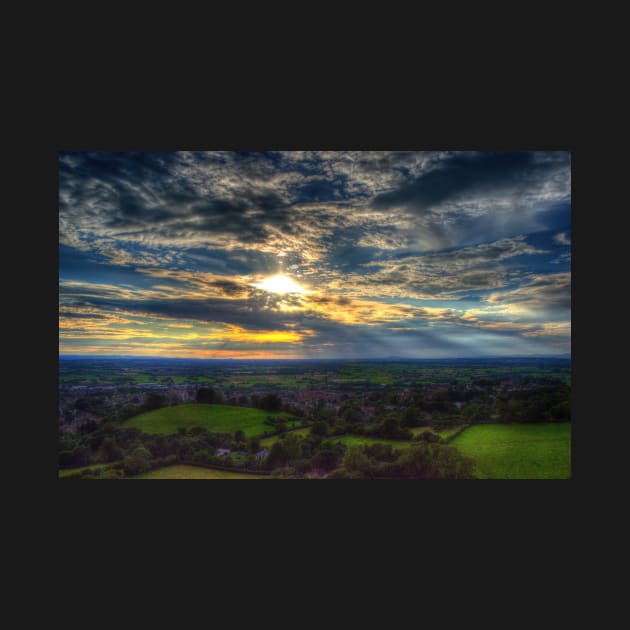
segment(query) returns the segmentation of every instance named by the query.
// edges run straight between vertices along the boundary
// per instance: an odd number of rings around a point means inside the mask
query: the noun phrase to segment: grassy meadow
[[[215,404],[184,404],[165,407],[144,413],[131,418],[123,423],[123,428],[136,428],[150,434],[175,434],[179,428],[201,427],[211,432],[232,434],[238,430],[242,430],[248,438],[261,435],[266,431],[274,430],[265,421],[269,416],[286,418],[289,425],[292,417],[285,413],[264,411],[259,409]]]
[[[468,428],[451,443],[465,455],[469,456],[476,462],[476,476],[480,478],[509,479],[569,479],[571,472],[571,423],[537,423],[535,424],[497,424],[475,425]]]

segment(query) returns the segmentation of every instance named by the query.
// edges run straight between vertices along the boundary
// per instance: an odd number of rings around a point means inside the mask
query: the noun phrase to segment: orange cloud
[[[306,336],[310,336],[314,333],[308,330],[300,331],[293,330],[275,331],[251,331],[232,325],[228,325],[226,329],[207,335],[207,339],[219,339],[225,341],[259,343],[294,343],[299,342]]]

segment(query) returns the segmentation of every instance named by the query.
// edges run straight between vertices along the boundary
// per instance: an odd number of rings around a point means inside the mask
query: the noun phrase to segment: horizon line
[[[571,358],[571,352],[554,355],[488,355],[441,357],[401,357],[397,356],[375,357],[315,357],[293,358],[251,358],[243,357],[233,358],[225,357],[221,358],[205,357],[183,357],[127,355],[92,355],[74,354],[58,355],[58,359],[124,359],[131,360],[135,359],[152,360],[173,360],[196,361],[379,361],[393,360],[402,361],[449,360],[507,359],[538,359]]]

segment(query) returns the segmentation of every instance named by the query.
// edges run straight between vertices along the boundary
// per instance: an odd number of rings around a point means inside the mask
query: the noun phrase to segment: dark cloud
[[[181,160],[179,153],[125,152],[112,153],[106,152],[65,152],[60,154],[59,163],[59,178],[61,210],[68,209],[72,205],[82,205],[103,204],[104,209],[114,202],[118,217],[121,221],[125,217],[132,219],[142,216],[154,206],[149,201],[159,193],[163,203],[174,203],[194,199],[194,192],[187,182],[173,179],[173,169]],[[146,220],[151,220],[150,213]]]
[[[145,154],[133,153],[94,153],[63,154],[60,158],[60,211],[62,215],[81,215],[84,224],[90,221],[97,229],[126,230],[138,227],[148,234],[153,234],[166,240],[193,232],[199,234],[228,234],[244,242],[264,242],[269,236],[270,227],[292,232],[291,212],[285,200],[277,191],[261,185],[274,171],[273,167],[259,158],[255,160],[249,156],[233,157],[239,175],[227,190],[211,180],[202,186],[186,169],[191,163],[179,154]]]
[[[397,189],[377,196],[372,203],[375,208],[387,208],[403,206],[421,213],[450,200],[459,199],[464,195],[475,196],[489,192],[508,192],[512,195],[516,195],[537,185],[560,168],[568,168],[568,154],[551,155],[549,160],[540,160],[535,153],[527,152],[483,152],[472,154],[456,154],[440,163],[432,170],[419,176],[415,181],[404,184]]]
[[[528,312],[537,317],[545,316],[555,318],[570,318],[571,302],[571,277],[569,272],[535,276],[531,281],[522,284],[516,288],[509,290],[490,294],[487,298],[488,303],[499,305],[506,305],[514,310]]]
[[[125,242],[194,248],[203,245],[281,248],[283,239],[290,244],[301,239],[305,254],[321,257],[322,252],[343,265],[361,264],[370,256],[378,256],[381,248],[427,251],[477,242],[480,235],[508,235],[511,230],[526,228],[534,219],[517,204],[556,205],[545,220],[555,226],[567,221],[567,208],[557,202],[565,194],[569,154],[519,152],[432,154],[413,152],[298,152],[290,157],[277,153],[132,153],[76,153],[60,155],[60,232],[63,243],[89,249],[92,241],[107,238]],[[414,224],[397,217],[390,224],[368,211],[403,208],[420,218],[438,207],[450,214],[447,221],[440,214]],[[491,204],[513,205],[513,212],[501,211],[498,219]],[[464,211],[450,205],[467,204]]]
[[[66,319],[106,319],[106,315],[98,313],[94,313],[77,311],[72,311],[63,309],[59,309],[59,317]]]
[[[153,300],[113,299],[106,297],[93,296],[82,300],[82,305],[117,311],[126,311],[143,314],[179,319],[233,324],[259,330],[275,330],[287,323],[296,322],[296,316],[264,308],[264,304],[261,300],[251,299],[228,299],[216,298],[201,300],[186,299],[174,300]]]
[[[243,285],[239,283],[227,280],[219,280],[208,283],[212,286],[216,287],[221,290],[224,294],[229,295],[238,295],[242,293],[243,289]]]
[[[332,201],[339,198],[343,195],[343,183],[339,181],[331,181],[322,179],[311,181],[297,189],[296,203],[307,202],[305,203]]]

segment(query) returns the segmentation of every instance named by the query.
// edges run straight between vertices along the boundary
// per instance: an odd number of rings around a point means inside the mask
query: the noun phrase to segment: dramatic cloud
[[[543,313],[554,318],[570,319],[571,299],[571,284],[570,273],[566,272],[541,276],[536,276],[532,280],[513,290],[499,293],[492,293],[487,296],[486,300],[489,304],[498,306],[506,312],[512,314],[526,315],[538,319]]]
[[[523,235],[510,239],[505,239],[491,243],[486,243],[457,250],[418,256],[410,256],[369,262],[359,266],[377,271],[360,274],[347,274],[342,278],[332,281],[330,286],[336,288],[349,284],[353,287],[352,291],[366,295],[409,297],[421,299],[431,299],[435,298],[452,299],[452,295],[464,291],[494,289],[504,286],[508,272],[498,263],[511,257],[547,253],[526,243]]]
[[[61,153],[59,160],[60,298],[60,352],[181,356],[287,357],[328,356],[471,356],[485,354],[554,354],[568,351],[570,335],[570,154],[563,152],[294,152]]]

